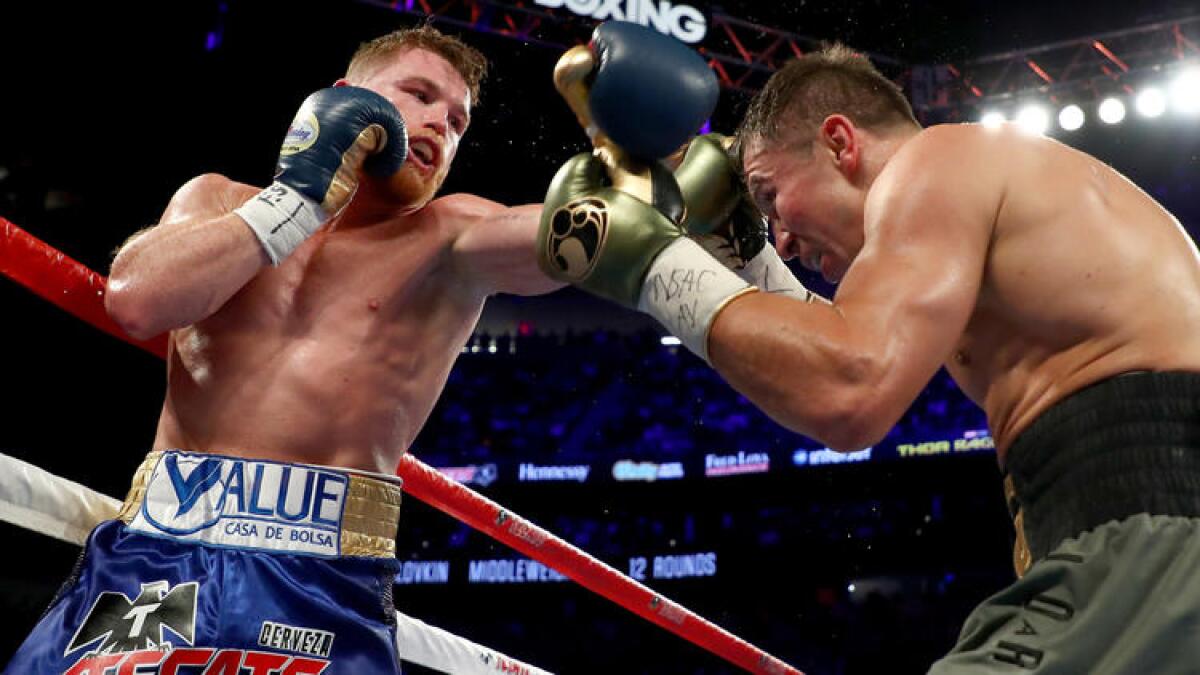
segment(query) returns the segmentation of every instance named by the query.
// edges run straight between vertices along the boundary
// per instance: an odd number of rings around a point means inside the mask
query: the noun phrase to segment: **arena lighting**
[[[1058,116],[1058,121],[1061,128],[1067,131],[1075,131],[1083,126],[1085,119],[1085,114],[1081,107],[1075,104],[1070,104],[1062,108]]]
[[[997,128],[1003,124],[1006,120],[1004,114],[998,111],[989,111],[984,113],[980,119],[980,123],[987,128]]]
[[[1135,101],[1135,108],[1142,117],[1152,118],[1156,118],[1160,116],[1165,112],[1167,105],[1167,99],[1163,91],[1157,87],[1147,87],[1140,92]]]
[[[1187,69],[1174,79],[1169,88],[1171,105],[1174,111],[1183,114],[1195,114],[1200,113],[1200,67],[1194,66]]]
[[[1037,104],[1031,104],[1023,107],[1018,113],[1016,118],[1016,122],[1021,129],[1027,133],[1035,135],[1044,135],[1050,126],[1049,115],[1045,107]]]
[[[664,346],[678,346],[681,344],[681,340],[677,337],[673,336],[662,336],[660,339],[660,344]]]
[[[1126,110],[1124,103],[1119,99],[1115,97],[1108,97],[1101,102],[1098,109],[1099,116],[1102,121],[1109,125],[1120,123],[1125,118]]]

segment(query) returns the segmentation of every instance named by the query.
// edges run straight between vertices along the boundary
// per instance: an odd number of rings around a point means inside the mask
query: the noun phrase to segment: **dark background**
[[[283,130],[304,95],[335,80],[359,42],[420,19],[356,2],[202,1],[183,3],[5,3],[0,11],[0,70],[6,93],[0,107],[0,214],[97,270],[106,271],[114,248],[136,230],[154,222],[177,185],[200,172],[219,172],[248,183],[268,183]],[[571,486],[500,482],[484,490],[491,497],[576,542],[595,522],[608,523],[607,540],[584,545],[624,571],[629,557],[678,551],[718,551],[716,577],[650,583],[667,595],[810,673],[919,672],[952,644],[958,625],[974,603],[1011,580],[1008,531],[994,458],[987,454],[895,464],[836,467],[709,481]],[[94,331],[6,281],[0,281],[0,379],[5,385],[0,412],[0,449],[112,495],[121,495],[151,440],[164,386],[160,361]],[[722,662],[571,584],[468,586],[457,569],[449,585],[402,587],[396,597],[400,610],[558,672],[730,673]],[[1063,2],[952,0],[926,2],[721,2],[727,14],[917,63],[941,63],[1183,15],[1196,9],[1188,2]],[[507,203],[537,202],[559,162],[585,148],[584,137],[549,82],[557,51],[496,36],[468,32],[461,35],[492,59],[493,70],[445,191],[468,191]],[[1173,210],[1193,233],[1200,222],[1196,183],[1200,173],[1200,132],[1196,119],[1145,122],[1132,118],[1120,127],[1087,129],[1067,140],[1114,165]],[[0,611],[5,613],[0,662],[14,649],[75,561],[76,549],[3,525],[7,551],[0,558]],[[414,500],[408,500],[399,542],[400,557],[452,559],[517,556]],[[725,92],[713,121],[715,129],[731,129],[747,99],[742,93]],[[518,366],[512,361],[484,367],[499,399]],[[536,328],[547,305],[499,298]],[[886,579],[881,593],[848,593],[849,582]],[[567,290],[550,303],[593,303]],[[446,400],[467,393],[452,382]],[[564,346],[581,350],[576,334]]]

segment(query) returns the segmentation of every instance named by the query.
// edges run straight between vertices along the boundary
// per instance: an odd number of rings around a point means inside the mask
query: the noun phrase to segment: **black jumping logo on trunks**
[[[166,580],[141,584],[140,594],[132,602],[124,593],[107,591],[101,593],[64,652],[64,656],[102,638],[103,642],[93,650],[99,653],[127,652],[158,647],[166,642],[164,630],[168,628],[190,645],[194,642],[198,582],[189,582],[170,588]]]

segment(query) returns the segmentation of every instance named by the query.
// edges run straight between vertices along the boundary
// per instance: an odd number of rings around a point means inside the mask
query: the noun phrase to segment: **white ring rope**
[[[0,453],[0,520],[70,543],[82,546],[91,530],[102,521],[116,518],[121,506],[120,501],[16,458]],[[499,672],[520,675],[552,675],[547,671],[527,664],[401,613],[397,611],[397,650],[402,660],[452,675],[494,675]]]

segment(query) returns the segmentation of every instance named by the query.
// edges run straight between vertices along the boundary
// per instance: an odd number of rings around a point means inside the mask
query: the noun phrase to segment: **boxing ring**
[[[631,612],[746,671],[768,675],[803,675],[800,671],[613,568],[530,521],[470,489],[406,453],[397,468],[405,492],[556,571]],[[166,335],[140,342],[125,334],[104,309],[105,278],[7,220],[0,217],[0,274],[93,326],[162,358],[167,354]],[[100,521],[114,517],[120,505],[117,500],[12,458],[0,457],[0,519],[66,541],[82,544],[91,528]],[[455,675],[498,671],[534,675],[546,672],[399,613],[398,629],[402,659]]]

